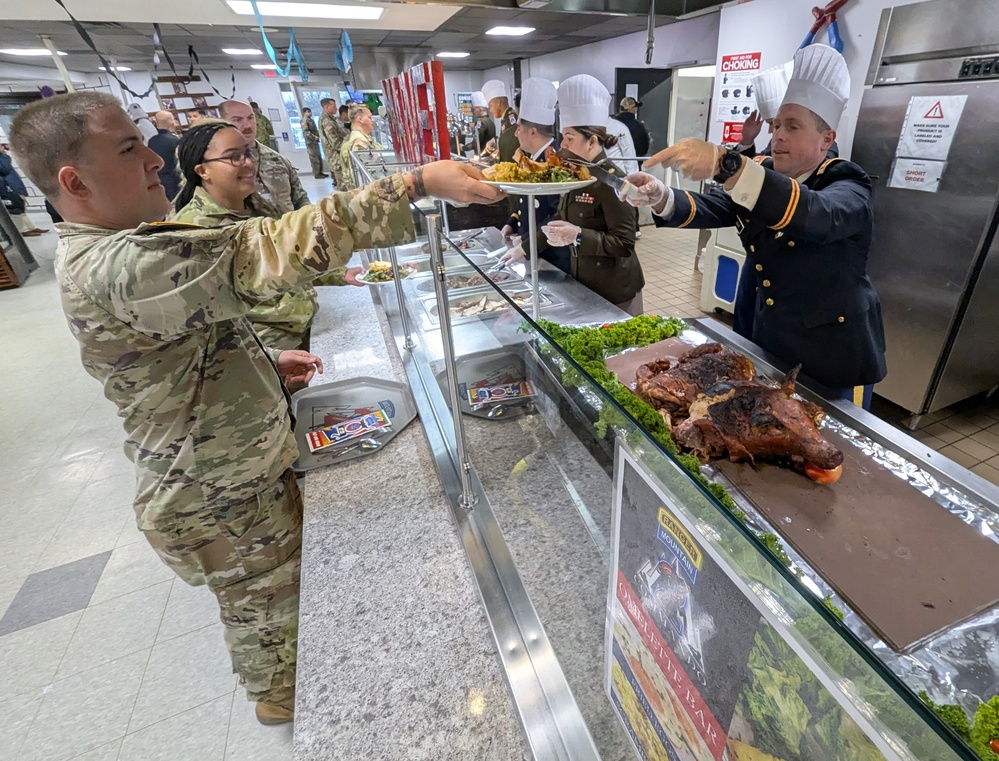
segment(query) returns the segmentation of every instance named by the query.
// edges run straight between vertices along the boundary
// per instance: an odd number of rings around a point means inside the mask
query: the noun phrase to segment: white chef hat
[[[784,64],[770,68],[752,78],[751,85],[753,87],[758,111],[762,119],[767,120],[775,118],[786,93],[794,67],[793,60]]]
[[[481,107],[484,108],[488,107],[488,101],[485,96],[481,91],[476,91],[471,94],[471,104],[473,108]]]
[[[507,92],[505,84],[499,80],[490,80],[482,86],[481,91],[487,102],[493,100],[494,98],[507,97]]]
[[[606,87],[596,78],[585,74],[570,77],[562,82],[557,91],[561,127],[596,126],[604,126],[608,123],[609,115],[610,94]]]
[[[837,127],[848,100],[850,87],[850,76],[846,62],[842,55],[831,47],[819,44],[811,44],[797,51],[793,60],[794,69],[781,105],[800,105],[814,112],[833,128]]]
[[[555,108],[558,97],[558,93],[551,81],[539,78],[529,78],[523,82],[520,99],[520,118],[541,125],[555,125]]]

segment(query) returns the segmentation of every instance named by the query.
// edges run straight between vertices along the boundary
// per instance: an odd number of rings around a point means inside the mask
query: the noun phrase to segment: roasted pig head
[[[699,394],[723,380],[752,380],[755,376],[755,369],[751,360],[717,343],[707,343],[692,349],[684,354],[674,364],[668,359],[661,359],[640,366],[636,372],[636,393],[660,412],[669,425],[671,416],[683,416]]]
[[[792,398],[798,367],[789,373],[780,387],[775,388],[753,380],[724,380],[709,388],[689,406],[689,418],[674,427],[672,433],[676,442],[706,460],[727,455],[732,462],[760,459],[786,460],[800,468],[809,463],[822,469],[831,470],[843,464],[843,454],[821,436],[816,425],[817,407]]]

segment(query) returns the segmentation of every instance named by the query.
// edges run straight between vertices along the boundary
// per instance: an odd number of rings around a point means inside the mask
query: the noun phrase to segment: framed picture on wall
[[[187,93],[187,87],[185,83],[181,82],[173,82],[174,92],[177,94],[182,94]]]
[[[203,96],[194,96],[192,99],[194,108],[203,108],[207,106],[207,99]]]
[[[170,110],[175,108],[175,102],[173,98],[163,97],[161,100],[164,109]]]

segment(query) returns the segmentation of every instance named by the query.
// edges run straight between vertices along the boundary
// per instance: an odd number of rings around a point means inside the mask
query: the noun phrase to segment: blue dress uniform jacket
[[[761,160],[767,175],[753,211],[743,208],[720,190],[705,195],[675,190],[675,210],[669,222],[654,215],[657,226],[704,228],[736,226],[747,255],[736,300],[736,331],[790,364],[801,364],[803,372],[829,387],[847,387],[874,384],[887,375],[881,303],[865,271],[872,233],[873,207],[871,180],[861,167],[843,159],[826,160],[802,184],[773,170],[770,157]]]

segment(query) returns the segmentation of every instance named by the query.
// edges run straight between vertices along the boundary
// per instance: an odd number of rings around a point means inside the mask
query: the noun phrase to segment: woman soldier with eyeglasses
[[[177,147],[178,163],[185,182],[175,201],[176,212],[171,221],[215,227],[259,216],[278,218],[282,216],[277,208],[255,191],[259,156],[255,145],[247,146],[239,130],[227,122],[201,122],[185,132]],[[264,346],[281,350],[300,349],[308,351],[310,330],[318,305],[315,288],[309,285],[257,305],[246,315]],[[314,281],[315,285],[361,285],[355,278],[362,268],[345,269],[341,267]],[[294,391],[303,386],[289,386],[289,390]]]

